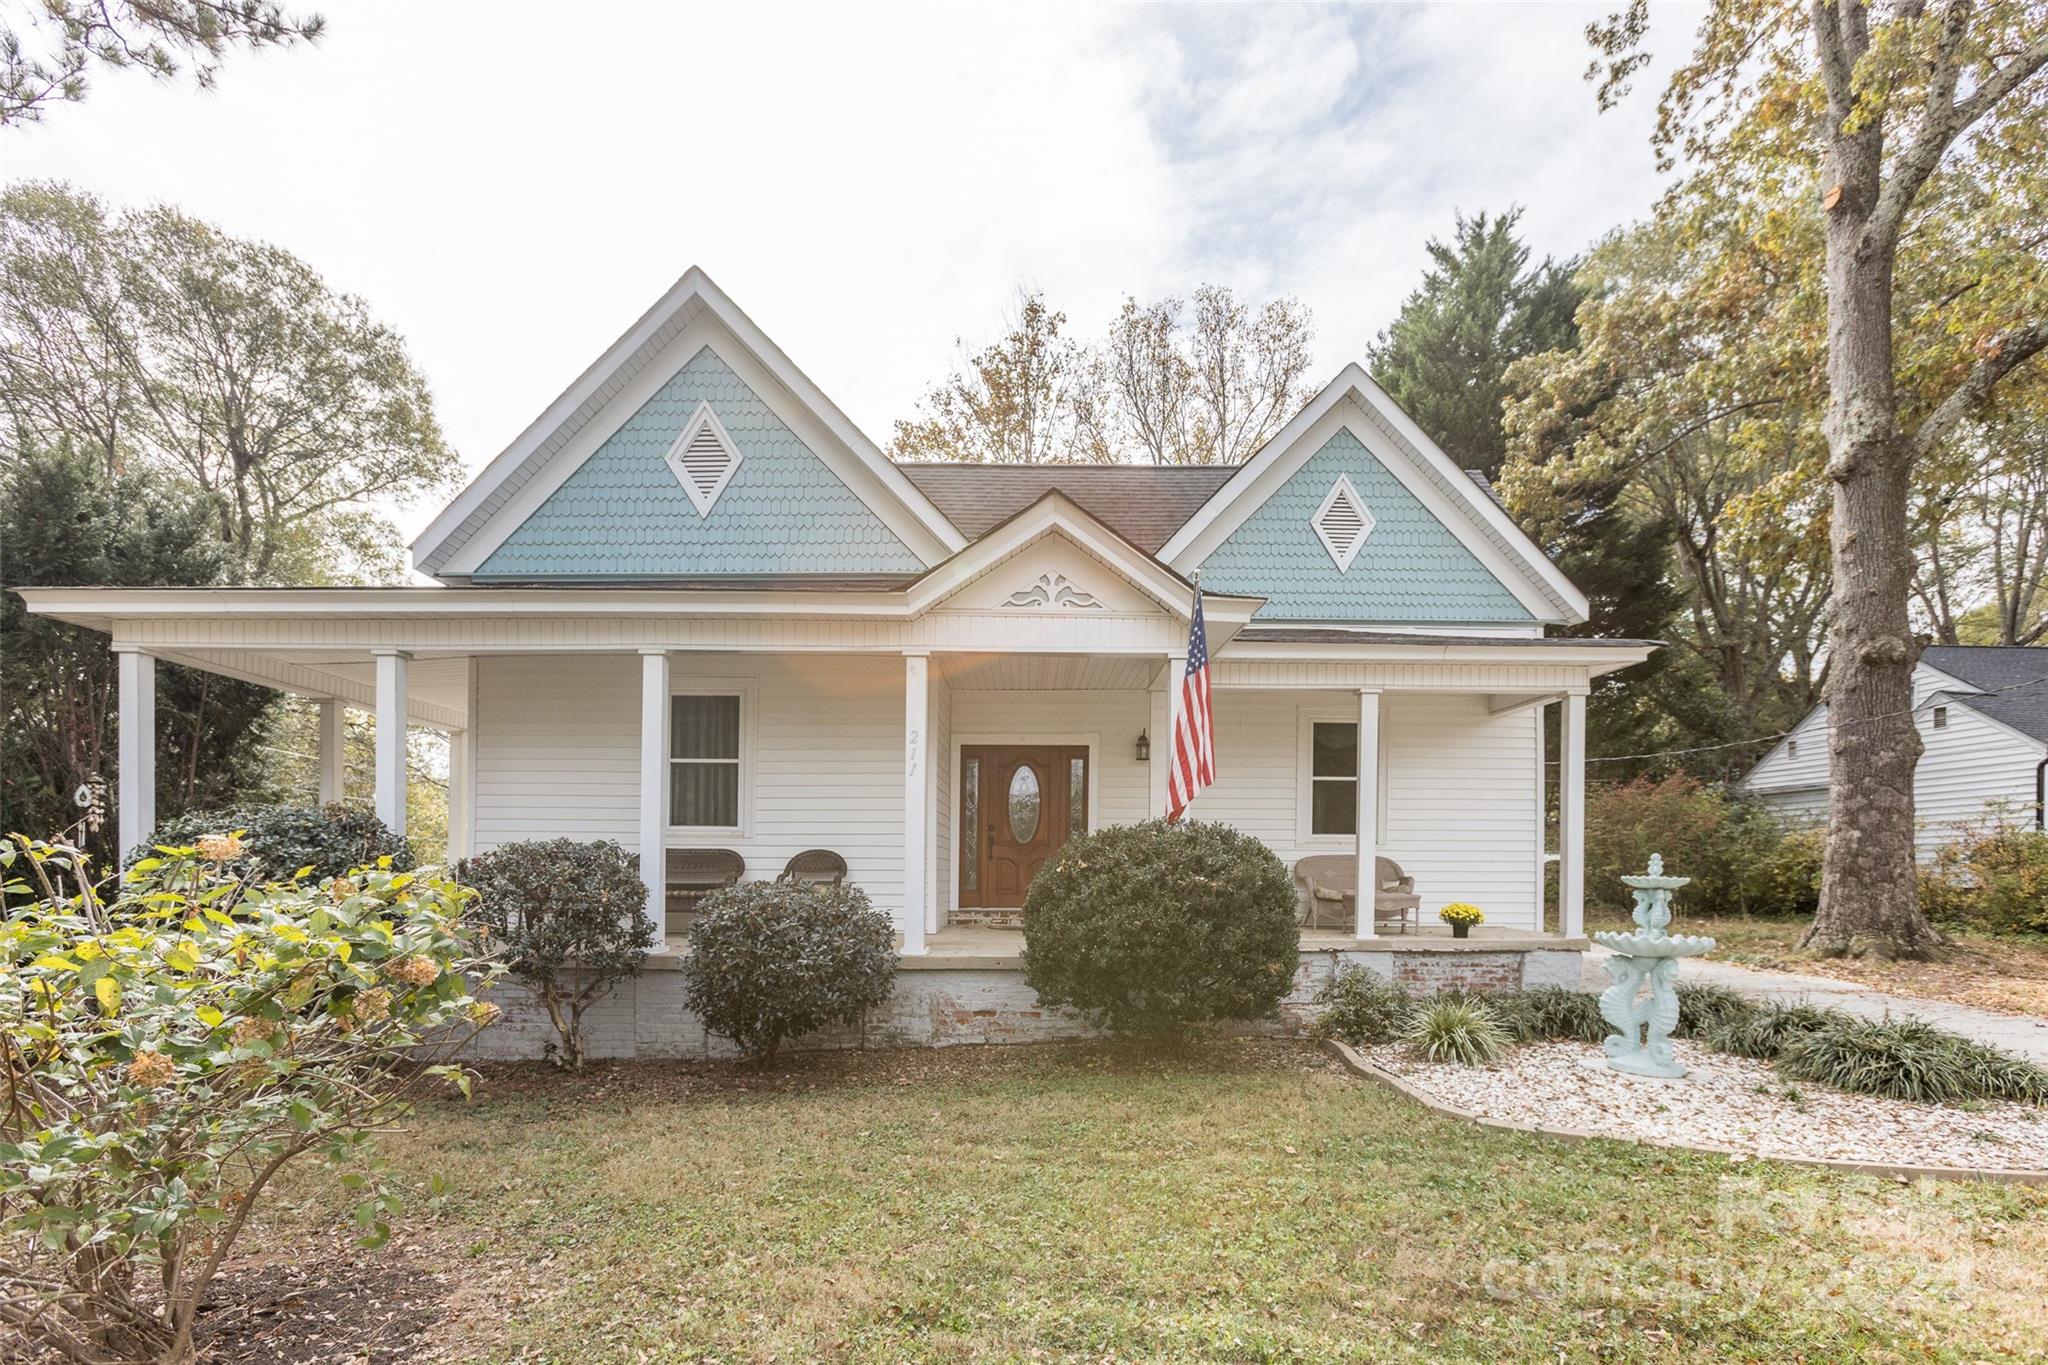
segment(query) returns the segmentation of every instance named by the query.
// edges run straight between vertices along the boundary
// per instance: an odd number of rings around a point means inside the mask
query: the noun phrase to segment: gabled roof
[[[2004,646],[1929,646],[1923,650],[1921,662],[1964,685],[1942,691],[1945,700],[1966,706],[2031,738],[2048,741],[2048,648]]]
[[[1267,495],[1317,452],[1308,437],[1327,419],[1342,423],[1402,481],[1429,488],[1459,514],[1464,526],[1451,528],[1476,553],[1494,560],[1504,572],[1501,582],[1541,619],[1575,622],[1587,619],[1588,601],[1505,511],[1488,485],[1457,466],[1355,362],[1347,367],[1229,478],[1165,543],[1158,556],[1183,573],[1196,566],[1255,511]]]
[[[479,558],[473,541],[499,541],[512,527],[484,528],[529,485],[541,480],[559,458],[573,464],[609,431],[592,431],[593,424],[618,425],[632,410],[618,411],[614,401],[692,325],[707,314],[724,328],[747,358],[767,372],[872,483],[874,509],[928,565],[960,549],[967,540],[926,497],[700,268],[694,266],[453,499],[411,544],[416,565],[427,573],[461,573],[468,560]],[[841,452],[818,449],[815,453],[829,461]]]
[[[1065,495],[1145,553],[1152,554],[1236,472],[1236,466],[1089,465],[1085,464],[1005,465],[948,462],[942,463],[899,463],[899,467],[965,535],[974,540],[1053,490]]]

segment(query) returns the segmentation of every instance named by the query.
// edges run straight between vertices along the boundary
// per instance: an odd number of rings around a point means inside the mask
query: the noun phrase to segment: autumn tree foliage
[[[2048,346],[2048,264],[2040,238],[2041,204],[2048,191],[2048,6],[2037,0],[1865,3],[1861,0],[1717,0],[1662,96],[1656,147],[1684,175],[1664,209],[1681,216],[1716,200],[1747,221],[1750,239],[1803,238],[1796,255],[1773,263],[1770,250],[1726,257],[1758,290],[1782,289],[1787,271],[1806,327],[1757,340],[1782,349],[1775,388],[1796,387],[1801,357],[1818,380],[1819,444],[1786,451],[1785,465],[1816,462],[1827,499],[1830,580],[1827,681],[1833,769],[1824,897],[1807,942],[1827,952],[1926,955],[1941,943],[1915,901],[1912,776],[1921,746],[1911,715],[1911,675],[1921,648],[1910,616],[1916,567],[1915,479],[1976,417],[2038,400],[2039,353]],[[1648,58],[1649,6],[1641,0],[1591,31],[1603,101],[1619,97]],[[1722,398],[1764,399],[1754,390],[1721,390]]]

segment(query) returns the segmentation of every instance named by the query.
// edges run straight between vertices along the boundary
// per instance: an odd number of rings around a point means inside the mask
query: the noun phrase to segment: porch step
[[[968,909],[954,909],[948,916],[949,923],[964,926],[1019,929],[1023,928],[1024,916],[1022,909]]]

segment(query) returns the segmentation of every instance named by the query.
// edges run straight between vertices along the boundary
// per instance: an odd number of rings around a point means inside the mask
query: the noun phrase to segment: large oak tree
[[[1826,952],[1924,956],[1941,942],[1919,908],[1913,860],[1913,771],[1922,745],[1911,712],[1911,677],[1920,649],[1909,617],[1914,574],[1913,497],[1916,468],[2048,345],[2048,277],[2040,212],[2048,187],[2048,5],[2036,0],[1902,0],[1878,6],[1858,0],[1716,0],[1661,100],[1658,147],[1693,180],[1733,191],[1749,185],[1785,185],[1817,202],[1822,221],[1821,276],[1825,297],[1825,476],[1830,486],[1832,587],[1827,694],[1833,767],[1823,898],[1807,943]],[[1645,61],[1648,4],[1641,0],[1592,32],[1604,100],[1618,96]],[[1894,343],[1908,304],[1931,311],[1951,345],[1905,358]],[[1916,241],[1913,273],[1901,273],[1901,244]]]

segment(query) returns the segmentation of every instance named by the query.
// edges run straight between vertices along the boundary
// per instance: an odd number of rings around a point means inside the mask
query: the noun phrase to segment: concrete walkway
[[[1895,1015],[1915,1015],[1936,1026],[2048,1066],[2048,1018],[2000,1013],[1943,1001],[1885,993],[1852,981],[1746,968],[1708,959],[1685,959],[1680,964],[1681,983],[1720,985],[1777,1004],[1807,1004],[1873,1019]],[[1583,959],[1585,989],[1599,991],[1611,983],[1601,963],[1610,951],[1597,945],[1587,951]]]

